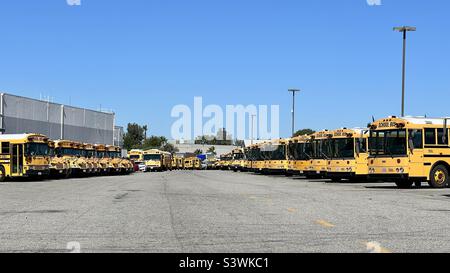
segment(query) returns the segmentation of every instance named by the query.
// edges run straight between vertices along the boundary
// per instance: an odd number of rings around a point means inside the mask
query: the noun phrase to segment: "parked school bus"
[[[133,164],[127,159],[122,158],[121,148],[117,146],[108,145],[106,147],[109,166],[108,164],[108,172],[112,174],[127,174],[132,172],[133,170]]]
[[[180,156],[178,156],[176,157],[177,165],[178,169],[184,169],[184,158]]]
[[[172,158],[172,164],[171,162],[172,168],[173,170],[177,170],[178,169],[177,164],[177,159],[175,155],[173,155]]]
[[[195,157],[193,159],[192,157],[193,163],[193,169],[196,170],[201,170],[202,168],[202,162],[199,158]]]
[[[231,170],[235,171],[235,172],[239,171],[243,171],[245,166],[245,157],[244,152],[242,148],[237,148],[232,151],[232,161],[230,162],[230,166]]]
[[[231,152],[220,156],[219,169],[224,170],[230,170],[232,159],[233,161],[232,154]]]
[[[288,140],[284,139],[277,139],[279,140],[274,140],[265,144],[263,153],[265,156],[265,163],[264,172],[269,173],[285,174],[288,168],[287,148]]]
[[[46,136],[38,134],[6,134],[0,136],[1,155],[0,156],[0,182],[2,182],[9,177],[13,178],[20,177],[45,177],[49,175],[50,171],[50,155],[49,140]]]
[[[244,166],[243,171],[250,171],[252,168],[252,161],[251,146],[250,146],[243,149],[244,155]]]
[[[84,146],[83,155],[86,161],[87,167],[87,173],[94,175],[98,173],[98,165],[96,160],[95,159],[96,156],[95,145],[86,143],[82,145]]]
[[[55,146],[54,154],[52,162],[58,166],[57,171],[52,172],[59,172],[63,168],[67,168],[66,172],[65,177],[68,177],[74,175],[79,175],[82,171],[82,167],[84,167],[83,162],[80,158],[82,151],[80,148],[80,144],[72,141],[66,140],[54,140]]]
[[[96,155],[96,160],[98,168],[100,174],[107,174],[109,169],[109,161],[110,161],[107,150],[106,145],[101,144],[97,144],[95,145]]]
[[[252,146],[251,150],[252,158],[252,171],[255,172],[262,172],[265,166],[264,157],[263,158],[262,148],[264,144],[265,143],[260,143]]]
[[[310,137],[309,142],[312,148],[311,154],[308,154],[311,158],[305,169],[304,174],[307,178],[321,178],[326,177],[327,173],[327,161],[329,158],[329,137],[330,133],[327,129],[313,134]]]
[[[54,141],[49,140],[48,144],[49,148],[50,160],[50,176],[58,178],[68,178],[70,174],[70,162],[66,159],[65,159],[61,156],[57,155],[56,145]]]
[[[293,138],[289,140],[288,147],[288,174],[293,175],[300,175],[304,173],[309,167],[311,163],[312,145],[311,141],[309,136],[299,136]]]
[[[188,157],[184,159],[184,169],[187,170],[193,170],[194,168],[194,157]]]
[[[76,155],[76,156],[72,162],[73,166],[77,171],[75,174],[81,174],[83,175],[88,174],[88,166],[84,151],[84,144],[82,143],[77,142],[73,142]]]
[[[426,180],[432,188],[446,188],[449,184],[450,160],[449,129],[448,131],[449,118],[404,117],[400,119],[394,116],[384,119],[378,120],[370,125],[369,150],[369,178],[386,180],[395,182],[399,188],[410,188],[415,182],[417,186]]]
[[[367,179],[368,173],[368,130],[359,128],[349,129],[344,128],[344,129],[335,130],[330,132],[329,143],[330,150],[327,171],[327,177],[331,179],[336,183],[342,179],[356,180],[359,179]]]
[[[125,175],[134,172],[134,165],[132,161],[129,158],[125,157],[122,156],[122,150],[120,147],[116,146],[116,153],[118,156],[118,157],[120,160],[119,164],[120,174]]]
[[[150,150],[144,151],[143,158],[144,156],[144,162],[146,166],[146,171],[163,171],[168,170],[172,168],[172,156],[170,153],[164,152],[156,149],[152,149]]]
[[[143,163],[144,159],[143,158],[143,150],[138,149],[134,149],[128,152],[128,157],[134,164],[138,164]]]

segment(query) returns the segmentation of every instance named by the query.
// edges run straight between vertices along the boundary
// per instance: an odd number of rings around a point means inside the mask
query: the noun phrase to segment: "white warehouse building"
[[[5,134],[36,133],[44,134],[52,139],[65,139],[87,143],[112,145],[122,143],[123,128],[115,125],[115,114],[80,108],[29,98],[14,95],[5,93],[0,93],[0,133]]]

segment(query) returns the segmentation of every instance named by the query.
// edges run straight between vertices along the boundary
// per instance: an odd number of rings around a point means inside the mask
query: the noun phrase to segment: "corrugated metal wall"
[[[0,124],[5,134],[24,133],[40,133],[48,136],[52,139],[62,139],[60,138],[89,143],[99,143],[113,145],[114,129],[114,114],[107,113],[67,106],[8,94],[1,94],[0,108],[1,120]]]

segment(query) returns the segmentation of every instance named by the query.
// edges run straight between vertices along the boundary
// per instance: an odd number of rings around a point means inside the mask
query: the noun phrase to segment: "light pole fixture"
[[[302,91],[299,89],[288,89],[289,92],[292,92],[293,97],[292,106],[292,136],[294,136],[295,132],[295,95],[296,93]]]
[[[414,31],[416,31],[416,27],[407,26],[403,26],[401,27],[394,27],[394,31],[397,31],[403,33],[403,57],[402,76],[402,101],[401,116],[404,117],[405,115],[405,88],[406,68],[406,44],[407,32]]]

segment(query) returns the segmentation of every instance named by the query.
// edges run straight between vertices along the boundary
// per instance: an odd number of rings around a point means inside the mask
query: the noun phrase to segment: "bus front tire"
[[[430,179],[429,183],[430,187],[435,188],[445,188],[448,186],[449,182],[449,173],[446,167],[442,165],[436,165],[432,170],[430,174]]]
[[[0,183],[1,183],[6,181],[6,177],[5,170],[3,167],[0,167]]]
[[[410,189],[414,183],[413,181],[407,180],[398,180],[400,181],[396,181],[395,184],[396,184],[398,188],[403,189]]]

